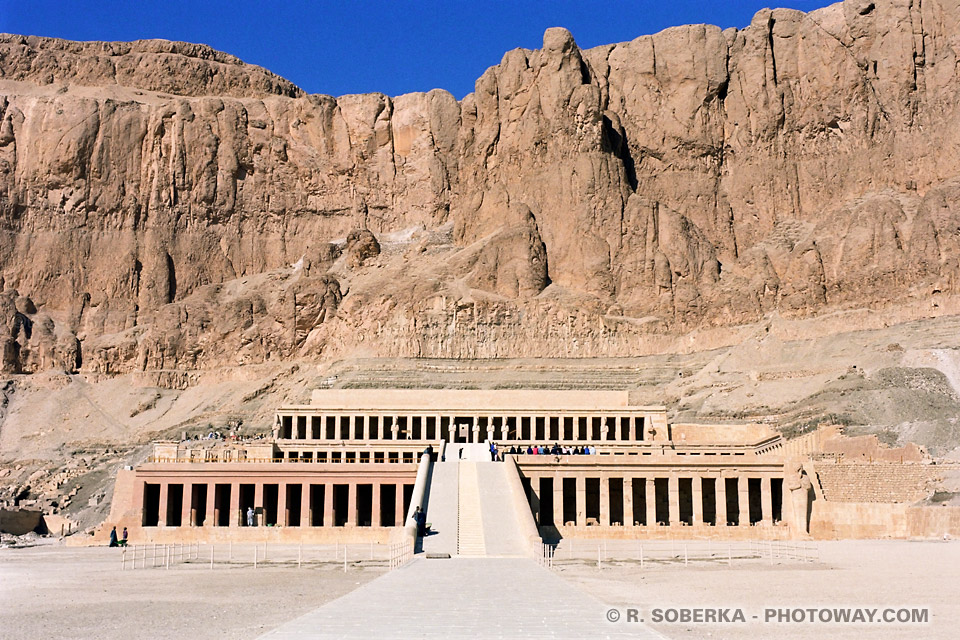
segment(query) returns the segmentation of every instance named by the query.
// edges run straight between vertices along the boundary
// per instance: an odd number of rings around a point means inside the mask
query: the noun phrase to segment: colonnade
[[[745,526],[754,525],[771,526],[782,519],[783,479],[767,474],[738,474],[704,476],[694,473],[650,471],[641,477],[613,472],[598,474],[588,472],[565,475],[544,475],[527,477],[525,482],[531,507],[540,525],[573,526]]]
[[[261,481],[252,479],[248,482],[208,483],[166,481],[142,482],[140,510],[142,515],[142,526],[187,527],[289,526],[300,527],[363,526],[401,526],[413,487],[412,483],[371,479],[333,479],[323,482]]]
[[[525,412],[505,415],[448,413],[426,414],[352,413],[278,414],[273,436],[279,440],[305,440],[332,441],[355,440],[371,441],[390,440],[409,440],[465,442],[481,442],[485,440],[504,442],[519,441],[560,443],[605,441],[636,442],[652,439],[656,434],[655,422],[645,415],[622,412],[570,413],[564,412],[546,414]]]

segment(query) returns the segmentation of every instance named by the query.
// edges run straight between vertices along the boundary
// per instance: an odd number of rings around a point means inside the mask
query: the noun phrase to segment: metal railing
[[[242,566],[257,568],[267,565],[301,568],[305,565],[319,565],[342,564],[345,573],[351,563],[377,564],[388,563],[393,566],[393,545],[374,543],[295,544],[287,543],[271,543],[265,542],[236,544],[232,543],[211,544],[191,543],[131,545],[121,550],[121,570],[160,568],[169,569],[178,565],[189,565],[208,569]]]
[[[410,541],[406,541],[390,544],[389,567],[392,570],[401,567],[413,559],[414,551],[414,546]]]
[[[780,540],[716,541],[708,540],[675,541],[669,540],[587,540],[565,539],[558,544],[541,543],[537,561],[542,567],[553,568],[556,562],[575,562],[580,561],[595,562],[600,569],[604,563],[625,563],[638,562],[642,570],[647,564],[669,565],[682,563],[685,567],[692,562],[713,562],[719,564],[731,565],[735,562],[752,561],[766,561],[770,564],[788,562],[814,563],[819,561],[819,547],[814,541]]]

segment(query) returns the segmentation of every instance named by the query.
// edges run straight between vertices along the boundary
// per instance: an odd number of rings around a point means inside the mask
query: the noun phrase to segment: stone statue
[[[812,483],[800,462],[793,461],[785,463],[784,488],[790,497],[790,503],[793,514],[793,525],[797,531],[805,535],[809,533],[809,513],[810,493]]]

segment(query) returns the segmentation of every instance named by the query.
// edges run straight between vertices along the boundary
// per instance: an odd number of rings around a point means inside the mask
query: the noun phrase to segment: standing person
[[[247,514],[247,526],[250,527],[254,526],[254,519],[255,513],[253,507],[248,507]]]
[[[122,535],[122,545],[126,547],[128,540],[128,530],[126,526],[123,528]]]
[[[109,547],[115,547],[119,546],[118,543],[116,527],[114,526],[110,532]]]

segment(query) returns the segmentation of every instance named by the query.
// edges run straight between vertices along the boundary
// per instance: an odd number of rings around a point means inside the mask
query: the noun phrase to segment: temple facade
[[[509,463],[535,526],[544,539],[567,537],[709,538],[782,538],[806,536],[809,481],[803,484],[803,471],[785,463],[782,437],[764,425],[668,424],[666,407],[633,403],[628,391],[425,390],[314,390],[309,404],[279,407],[270,437],[255,440],[189,439],[154,444],[154,455],[144,464],[120,473],[110,521],[132,527],[146,540],[245,540],[270,536],[279,540],[386,542],[416,505],[440,508],[429,485],[415,493],[418,470],[427,462]]]

